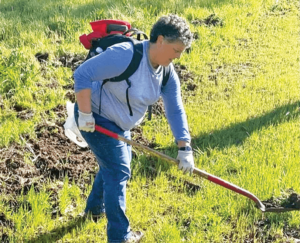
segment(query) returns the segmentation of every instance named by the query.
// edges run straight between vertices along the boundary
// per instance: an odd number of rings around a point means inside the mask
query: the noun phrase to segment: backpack
[[[133,75],[138,68],[141,60],[143,56],[143,45],[141,40],[141,36],[143,36],[143,40],[148,39],[147,35],[143,32],[137,29],[131,27],[130,23],[125,21],[119,20],[111,20],[101,20],[95,21],[90,23],[93,30],[93,32],[87,35],[85,34],[79,37],[80,41],[84,46],[89,51],[86,58],[84,62],[89,59],[99,54],[104,51],[109,47],[117,43],[130,42],[132,43],[134,48],[133,57],[129,65],[123,73],[116,77],[111,78],[103,80],[100,90],[100,94],[99,115],[101,112],[101,96],[103,85],[108,82],[119,82],[125,80],[128,86],[126,90],[126,98],[130,116],[134,116],[133,115],[129,100],[128,90],[131,86],[131,81],[130,83],[129,77]],[[162,86],[166,85],[169,78],[170,70],[170,66],[166,67],[163,67],[163,79]],[[152,108],[151,104],[148,108],[148,119],[151,120]],[[132,37],[136,34],[136,38]]]

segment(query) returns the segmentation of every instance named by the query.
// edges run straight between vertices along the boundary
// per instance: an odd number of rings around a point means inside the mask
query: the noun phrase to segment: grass
[[[7,147],[13,142],[23,143],[20,137],[25,133],[35,138],[34,127],[43,120],[52,121],[58,118],[47,110],[66,103],[64,85],[72,84],[72,70],[57,62],[62,55],[85,55],[86,51],[77,39],[82,34],[91,32],[89,22],[99,19],[114,18],[128,20],[136,27],[149,33],[152,24],[159,16],[172,12],[182,15],[189,21],[192,31],[200,37],[193,42],[192,53],[183,55],[177,63],[185,65],[194,76],[193,83],[198,86],[195,92],[182,91],[195,151],[195,162],[198,167],[250,191],[261,199],[280,196],[289,187],[300,193],[299,178],[300,171],[299,108],[299,3],[295,0],[261,0],[167,1],[81,1],[0,0],[0,11],[0,147]],[[288,242],[284,230],[286,225],[300,229],[299,212],[262,214],[248,199],[195,176],[189,177],[160,161],[156,161],[156,175],[150,175],[148,165],[151,158],[139,153],[132,163],[133,176],[129,183],[127,201],[128,209],[127,213],[133,229],[142,230],[146,235],[144,242],[244,242],[251,239],[255,242],[266,242],[269,238],[274,242]],[[61,184],[45,183],[44,189],[37,192],[32,188],[26,195],[20,194],[17,199],[19,206],[14,211],[8,203],[10,195],[1,195],[0,210],[15,227],[0,227],[2,234],[7,234],[10,242],[106,242],[105,226],[105,217],[96,223],[91,220],[82,221],[74,217],[83,210],[91,185],[85,185],[85,190],[67,179]],[[155,142],[171,156],[176,157],[172,135],[165,118],[154,118],[143,126],[144,136],[150,140],[155,136]],[[208,18],[211,14],[215,14],[222,25],[198,25],[191,22]],[[28,109],[33,111],[33,117],[25,121],[18,118],[17,109]],[[41,65],[34,56],[39,52],[49,52],[49,62]],[[199,185],[201,190],[194,192],[183,185],[186,180]],[[58,217],[52,219],[50,207],[57,203]],[[57,200],[52,199],[51,191],[54,187],[58,192]],[[259,227],[258,222],[265,222],[265,227]]]

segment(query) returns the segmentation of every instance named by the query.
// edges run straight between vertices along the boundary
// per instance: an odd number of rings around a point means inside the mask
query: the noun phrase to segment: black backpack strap
[[[162,87],[164,87],[167,83],[169,79],[170,75],[170,65],[167,65],[169,66],[163,68],[163,76]]]
[[[129,79],[126,79],[127,84],[128,86],[126,90],[126,98],[128,107],[130,114],[130,116],[133,116],[133,114],[130,104],[129,100],[129,96],[128,92],[130,87],[131,87],[131,83]]]
[[[103,80],[103,82],[100,89],[100,95],[99,110],[99,116],[101,113],[101,103],[102,93],[103,85],[109,81],[110,80]]]
[[[126,98],[130,116],[134,116],[130,105],[129,98],[129,90],[128,90],[131,86],[131,82],[129,81],[129,77],[133,75],[138,68],[140,63],[143,56],[143,43],[141,42],[137,43],[132,39],[129,40],[133,43],[133,46],[134,50],[132,59],[129,65],[125,71],[120,75],[116,77],[104,80],[101,86],[100,93],[99,113],[100,115],[101,113],[101,97],[103,85],[109,81],[116,82],[126,80],[128,87],[126,90]]]
[[[128,79],[129,77],[133,75],[138,68],[140,63],[143,56],[143,42],[135,43],[134,40],[131,40],[133,44],[134,50],[132,59],[129,65],[125,71],[120,75],[116,77],[108,79],[110,81],[120,81]]]
[[[163,76],[162,87],[164,87],[167,83],[169,79],[170,73],[170,65],[166,66],[168,67],[163,67]],[[151,120],[152,114],[152,105],[149,105],[148,108],[148,120]]]
[[[148,120],[150,121],[152,117],[152,105],[149,105],[148,108]]]

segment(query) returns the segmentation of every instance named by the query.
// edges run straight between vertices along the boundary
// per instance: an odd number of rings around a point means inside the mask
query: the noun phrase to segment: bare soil
[[[11,194],[19,194],[22,190],[25,195],[32,185],[37,187],[47,180],[63,180],[66,176],[71,180],[77,182],[81,179],[83,175],[95,174],[98,169],[98,165],[92,152],[87,148],[81,148],[67,138],[64,133],[63,126],[63,122],[58,122],[51,124],[41,124],[37,126],[35,131],[36,135],[36,139],[30,138],[26,134],[22,138],[25,145],[21,145],[16,143],[11,144],[8,148],[2,148],[0,155],[0,182],[3,186],[0,189],[0,193]],[[148,147],[153,148],[157,145],[154,138],[151,142],[142,136],[142,127],[138,126],[132,130],[132,139]],[[66,117],[66,108],[63,106],[58,106],[52,110],[61,118]],[[20,113],[24,113],[23,109]]]

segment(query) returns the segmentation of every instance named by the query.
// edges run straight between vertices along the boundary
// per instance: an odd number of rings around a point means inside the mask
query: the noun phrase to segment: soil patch
[[[250,235],[249,239],[250,239],[255,236],[255,238],[261,239],[265,239],[265,241],[263,242],[269,243],[277,241],[283,242],[284,239],[285,241],[284,242],[288,242],[292,243],[295,240],[300,238],[300,229],[298,229],[291,227],[290,227],[286,222],[284,227],[283,228],[283,235],[279,234],[269,235],[268,232],[271,228],[271,221],[267,218],[262,220],[255,222],[256,232],[252,235]],[[248,241],[250,242],[254,242],[253,239],[252,241]]]
[[[179,64],[175,64],[174,67],[175,67],[175,71],[176,71],[179,77],[181,84],[183,84],[185,82],[191,81],[193,80],[195,75],[193,73],[189,72],[187,67],[185,65]]]
[[[69,53],[65,53],[60,56],[55,60],[54,65],[57,66],[69,67],[70,68],[74,71],[85,59],[86,57],[82,55],[73,54]],[[47,63],[47,62],[49,58],[49,53],[45,52],[39,52],[35,54],[35,56],[40,63]]]
[[[300,239],[300,229],[295,228],[288,226],[288,224],[286,221],[283,230],[283,234],[270,234],[271,226],[272,226],[272,222],[269,218],[265,218],[254,222],[254,226],[248,229],[251,233],[246,236],[242,242],[247,243],[262,242],[266,243],[279,242],[291,243],[296,242]],[[224,235],[224,239],[228,242],[235,242],[234,237],[239,232],[236,232],[236,227],[234,223],[233,226],[234,230],[228,235]]]
[[[151,120],[153,115],[155,116],[153,117],[158,116],[165,116],[165,112],[164,105],[162,98],[160,97],[158,101],[154,103],[151,107],[151,109],[150,111],[148,107],[148,120]]]
[[[23,105],[18,104],[14,104],[14,107],[13,105],[12,109],[17,112],[17,117],[22,120],[26,120],[32,118],[34,115],[34,111],[22,106]]]
[[[205,26],[209,27],[210,26],[222,26],[224,25],[224,21],[219,17],[215,14],[212,14],[207,17],[203,19],[196,19],[190,22],[194,25]]]
[[[74,90],[67,90],[65,94],[65,98],[73,103],[77,102],[76,101],[75,93]]]
[[[86,182],[90,182],[90,174],[94,175],[98,169],[98,165],[94,156],[88,148],[81,148],[71,141],[65,136],[63,126],[66,115],[66,106],[60,105],[52,109],[61,121],[51,124],[41,124],[37,126],[35,131],[36,135],[35,139],[30,138],[25,134],[22,138],[24,145],[12,143],[10,147],[0,149],[0,182],[2,186],[0,188],[0,193],[15,195],[20,194],[22,190],[26,194],[32,185],[38,189],[39,185],[49,180],[62,180],[67,176],[71,182],[73,180],[76,182],[83,180]],[[157,145],[154,138],[149,142],[142,134],[142,127],[138,126],[132,130],[132,139],[137,142],[154,149]]]
[[[97,170],[98,166],[94,156],[89,149],[81,148],[69,140],[64,134],[63,123],[58,122],[54,124],[42,124],[36,127],[36,139],[33,139],[26,135],[22,138],[25,144],[24,146],[14,143],[8,148],[1,149],[0,160],[0,182],[3,186],[0,189],[0,193],[10,194],[14,195],[24,190],[25,195],[32,185],[37,187],[47,180],[63,180],[66,175],[72,180],[78,181],[83,174],[94,174]],[[66,116],[65,106],[59,106],[52,110],[61,118]]]
[[[82,55],[73,54],[69,54],[67,53],[62,55],[58,58],[58,60],[62,66],[71,68],[73,71],[84,61],[86,57]]]
[[[175,64],[174,66],[175,70],[178,75],[182,89],[191,94],[188,95],[194,95],[193,92],[194,91],[196,90],[197,86],[194,81],[195,77],[195,76],[193,73],[189,72],[186,66],[184,65],[179,64]],[[152,105],[152,109],[151,111],[153,116],[165,116],[165,111],[163,102],[162,98],[158,98],[160,99],[155,103]],[[148,114],[148,120],[149,118],[149,112]]]
[[[5,227],[13,227],[14,225],[14,223],[10,220],[6,218],[5,214],[1,213],[0,214],[0,226]]]
[[[188,71],[187,67],[185,65],[177,64],[175,65],[174,66],[176,71],[178,75],[180,80],[181,86],[184,90],[188,92],[192,92],[196,90],[197,86],[194,80],[195,80],[195,74],[191,73],[193,72]]]
[[[142,126],[137,126],[131,130],[131,136],[132,140],[150,148],[154,148],[158,146],[159,145],[155,142],[155,138],[153,136],[152,141],[150,141],[143,136],[143,131]]]

